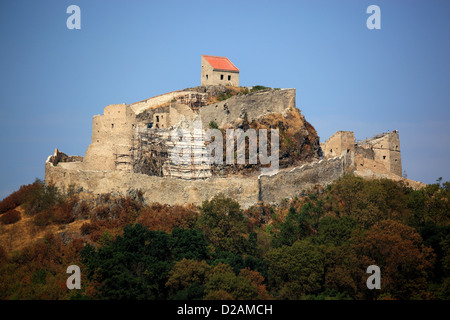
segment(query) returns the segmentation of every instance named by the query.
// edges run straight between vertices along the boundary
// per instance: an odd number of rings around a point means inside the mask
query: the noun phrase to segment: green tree
[[[203,260],[208,258],[207,243],[203,234],[200,230],[175,228],[172,232],[170,244],[174,260],[178,261],[184,258],[188,259]]]
[[[88,244],[82,251],[83,262],[87,266],[89,279],[100,283],[98,297],[104,299],[162,299],[166,297],[166,290],[165,285],[168,273],[172,266],[169,235],[161,231],[150,231],[141,225],[137,224],[125,226],[123,236],[117,236],[115,240],[108,245],[100,248],[96,251]]]
[[[335,212],[339,212],[340,215],[347,215],[355,219],[361,225],[366,229],[379,221],[385,219],[391,219],[399,221],[404,221],[409,213],[406,203],[406,193],[405,188],[398,183],[388,179],[372,180],[367,180],[350,175],[347,175],[332,184],[330,192]]]
[[[269,251],[266,256],[269,266],[268,272],[269,284],[275,295],[282,299],[299,299],[308,294],[316,294],[322,291],[323,284],[323,280],[325,273],[325,255],[321,247],[313,244],[309,238],[304,240],[298,240],[291,246],[283,246]]]
[[[230,266],[220,263],[211,270],[208,280],[205,286],[205,294],[204,299],[209,300],[225,299],[242,300],[250,300],[258,298],[258,289],[247,276],[238,276],[235,274]]]
[[[409,224],[418,228],[419,227],[429,221],[430,221],[439,226],[446,226],[450,220],[450,191],[448,187],[449,183],[445,182],[442,187],[438,184],[432,184],[418,190],[409,190],[407,198],[407,206],[412,210],[412,214],[409,219]]]
[[[210,272],[213,267],[209,265],[204,261],[200,261],[182,258],[183,259],[175,263],[168,275],[168,279],[166,285],[169,291],[169,299],[182,300],[201,299],[204,294],[204,288]]]
[[[227,251],[239,254],[251,253],[256,251],[256,239],[250,239],[249,221],[245,218],[238,202],[226,197],[222,195],[218,195],[209,201],[204,201],[201,207],[201,215],[197,223],[197,227],[203,231],[207,240],[212,246],[212,251]]]
[[[273,242],[275,247],[279,247],[283,245],[292,245],[296,241],[303,238],[307,235],[309,228],[307,221],[309,216],[306,209],[301,210],[298,213],[294,207],[290,207],[287,215],[283,223],[279,227],[279,233],[275,237]]]
[[[356,220],[348,216],[344,216],[340,218],[330,216],[326,216],[320,220],[317,235],[314,239],[316,243],[321,244],[331,244],[337,246],[347,243],[352,235],[353,231],[357,228],[357,224]]]

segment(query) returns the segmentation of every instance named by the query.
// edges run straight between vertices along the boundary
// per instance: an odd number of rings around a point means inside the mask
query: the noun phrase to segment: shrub
[[[36,214],[33,218],[33,222],[36,226],[40,227],[44,227],[49,225],[50,224],[51,224],[53,217],[53,213],[51,209],[47,209],[45,210],[40,212]]]
[[[250,92],[254,92],[262,90],[269,89],[269,87],[267,87],[260,85],[255,85],[257,86],[253,86],[251,90],[250,91]]]
[[[211,121],[209,124],[209,127],[213,129],[218,129],[218,125],[215,121]]]
[[[37,179],[33,184],[25,185],[21,186],[20,189],[14,192],[5,198],[0,202],[0,214],[11,210],[24,203],[28,199],[35,189],[40,187],[41,181]]]
[[[224,92],[226,93],[222,93],[217,96],[217,100],[219,101],[223,101],[228,99],[233,96],[233,94],[228,92]]]
[[[90,207],[86,201],[78,201],[75,205],[73,209],[73,213],[76,218],[79,219],[88,219],[90,215],[91,209],[90,211]]]
[[[12,224],[20,220],[21,218],[20,212],[16,210],[12,210],[8,211],[0,216],[0,222],[5,225]]]
[[[73,222],[75,219],[71,209],[71,208],[70,204],[64,203],[55,208],[53,217],[52,221],[58,224],[67,224]]]
[[[107,219],[110,215],[110,211],[107,205],[101,205],[94,208],[93,217],[91,217],[91,219],[93,218],[93,220],[102,220]]]
[[[91,223],[83,223],[81,227],[80,226],[80,231],[82,235],[87,235],[91,233]]]
[[[36,180],[34,184],[34,188],[30,191],[24,204],[27,214],[34,215],[47,209],[51,207],[60,202],[62,198],[59,192],[57,187],[51,184],[46,185],[40,180]]]

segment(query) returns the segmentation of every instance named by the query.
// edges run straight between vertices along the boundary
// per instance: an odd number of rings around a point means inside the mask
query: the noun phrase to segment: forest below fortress
[[[215,299],[344,299],[363,300],[386,299],[408,300],[415,299],[438,300],[450,298],[450,183],[439,181],[416,191],[401,183],[386,179],[367,180],[347,174],[326,187],[305,192],[290,200],[285,199],[278,207],[261,204],[243,210],[235,200],[219,195],[199,205],[172,206],[145,202],[139,190],[124,197],[114,194],[95,195],[73,186],[64,193],[53,185],[37,180],[33,184],[23,186],[0,202],[0,299]],[[375,264],[381,269],[381,290],[368,290],[366,268]],[[66,286],[68,265],[78,265],[81,270],[81,289],[69,290]]]

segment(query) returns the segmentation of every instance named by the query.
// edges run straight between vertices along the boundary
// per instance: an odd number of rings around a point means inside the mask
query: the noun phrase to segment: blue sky
[[[450,116],[450,1],[436,0],[382,1],[378,0],[326,1],[266,1],[262,0],[220,1],[58,0],[1,0],[0,5],[0,95],[1,99],[0,136],[0,198],[44,175],[44,162],[56,147],[70,155],[84,155],[90,142],[93,115],[101,114],[105,105],[117,103],[132,103],[166,92],[200,85],[200,54],[227,56],[240,68],[240,85],[247,86],[259,84],[274,87],[297,89],[296,105],[316,129],[322,142],[338,130],[351,130],[359,140],[389,130],[399,130],[400,134],[403,168],[411,179],[433,184],[439,176],[450,181],[449,157]],[[67,7],[73,4],[81,8],[81,30],[70,30],[66,27]],[[381,8],[381,30],[370,30],[366,27],[367,7],[373,4]]]

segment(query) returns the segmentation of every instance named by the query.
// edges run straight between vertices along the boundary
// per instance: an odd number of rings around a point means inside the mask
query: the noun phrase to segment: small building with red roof
[[[201,86],[214,85],[220,85],[218,84],[229,85],[239,87],[239,69],[226,57],[215,56],[207,55],[202,55],[201,58]]]

